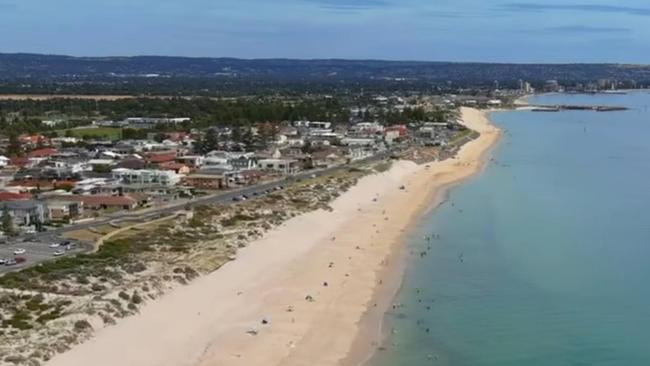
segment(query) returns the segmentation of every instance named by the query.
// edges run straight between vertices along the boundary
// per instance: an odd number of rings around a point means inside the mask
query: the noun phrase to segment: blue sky
[[[333,58],[417,60],[522,62],[609,62],[650,63],[650,2],[646,0],[322,0],[58,0],[0,0],[0,52],[25,52],[96,56],[119,55],[166,55],[259,58],[281,57],[296,58]]]

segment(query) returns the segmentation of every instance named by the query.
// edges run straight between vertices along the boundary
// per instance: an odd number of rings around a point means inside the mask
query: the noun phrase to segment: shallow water
[[[580,111],[545,113],[523,111],[495,113],[494,122],[506,131],[502,140],[492,153],[494,159],[484,172],[451,191],[447,202],[423,217],[412,235],[409,245],[410,256],[403,287],[395,301],[402,304],[386,315],[386,329],[394,330],[383,350],[378,351],[371,364],[376,366],[401,365],[503,366],[508,365],[546,366],[567,365],[650,365],[650,220],[650,141],[650,93],[636,92],[626,95],[547,95],[534,98],[535,103],[627,105],[630,111],[601,113]],[[440,235],[440,239],[423,239],[434,234]]]

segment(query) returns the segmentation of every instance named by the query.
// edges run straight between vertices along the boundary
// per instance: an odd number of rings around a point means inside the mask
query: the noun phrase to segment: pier
[[[614,106],[592,105],[527,105],[532,108],[531,111],[538,112],[559,112],[565,110],[595,111],[598,112],[607,112],[622,111],[630,109],[623,106]]]

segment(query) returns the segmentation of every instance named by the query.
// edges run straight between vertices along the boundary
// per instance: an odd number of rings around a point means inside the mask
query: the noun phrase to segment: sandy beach
[[[49,361],[50,366],[120,366],[323,365],[358,364],[364,362],[381,340],[381,320],[401,281],[400,254],[403,247],[403,236],[413,222],[437,200],[441,199],[448,187],[478,172],[482,167],[486,152],[498,141],[500,131],[489,122],[486,112],[465,108],[461,110],[463,123],[482,135],[462,147],[456,158],[421,166],[405,161],[396,162],[389,171],[362,178],[359,183],[332,203],[333,211],[320,210],[293,218],[238,253],[237,259],[218,270],[170,293],[144,307],[139,315],[122,320],[117,325],[100,330],[92,339]]]

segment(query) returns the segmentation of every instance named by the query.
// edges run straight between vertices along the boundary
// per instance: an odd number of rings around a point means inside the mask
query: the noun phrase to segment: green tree
[[[15,235],[14,223],[12,218],[6,205],[5,205],[3,209],[2,218],[2,230],[6,235],[11,236]]]
[[[98,173],[106,174],[111,172],[112,171],[112,167],[109,165],[94,165],[93,168],[93,172]]]
[[[22,149],[18,136],[15,132],[11,131],[9,134],[9,143],[6,149],[7,155],[12,156],[18,156],[22,155]]]

